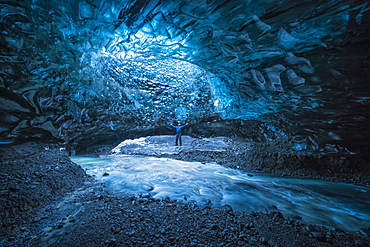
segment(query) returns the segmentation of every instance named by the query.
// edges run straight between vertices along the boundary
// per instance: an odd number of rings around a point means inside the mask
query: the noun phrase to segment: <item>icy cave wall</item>
[[[369,1],[347,0],[318,0],[314,1],[276,0],[124,0],[24,0],[1,2],[0,104],[1,117],[0,136],[2,144],[33,139],[53,140],[70,145],[97,143],[106,139],[125,136],[129,133],[166,133],[166,126],[173,120],[189,121],[195,126],[214,120],[229,124],[237,124],[237,132],[248,131],[241,122],[252,121],[247,127],[265,137],[269,131],[267,139],[282,135],[291,138],[297,148],[335,152],[341,149],[359,153],[367,153],[369,144],[369,44]]]

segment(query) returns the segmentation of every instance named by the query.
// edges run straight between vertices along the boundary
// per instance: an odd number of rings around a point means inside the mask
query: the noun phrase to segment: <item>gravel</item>
[[[348,232],[316,225],[307,225],[296,219],[285,218],[281,213],[272,211],[254,212],[244,212],[234,211],[231,206],[213,207],[211,202],[207,205],[198,205],[185,201],[178,201],[168,198],[160,200],[154,198],[149,194],[125,196],[117,195],[110,191],[87,175],[81,167],[71,162],[66,153],[56,148],[34,143],[28,143],[20,145],[0,148],[1,204],[0,246],[370,246],[369,229],[363,229],[358,232]]]

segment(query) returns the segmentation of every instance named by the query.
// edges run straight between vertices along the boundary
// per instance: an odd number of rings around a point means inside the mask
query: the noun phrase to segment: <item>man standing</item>
[[[178,145],[179,142],[180,146],[182,146],[182,142],[181,138],[182,132],[182,128],[186,127],[188,124],[187,122],[186,124],[181,126],[181,124],[179,121],[177,126],[174,126],[171,122],[171,126],[175,128],[176,130],[176,142],[175,146],[179,146]]]

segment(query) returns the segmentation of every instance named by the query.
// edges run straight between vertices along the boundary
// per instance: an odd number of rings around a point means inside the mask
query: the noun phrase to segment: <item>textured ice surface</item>
[[[333,144],[327,129],[349,142],[364,142],[370,137],[365,126],[369,117],[368,97],[369,25],[369,5],[367,1],[343,0],[298,1],[292,0],[273,1],[267,0],[190,0],[186,1],[164,0],[57,0],[26,0],[0,3],[1,38],[0,65],[0,105],[1,115],[0,136],[4,141],[14,139],[51,138],[77,144],[83,139],[101,140],[105,136],[112,136],[132,131],[146,131],[166,124],[174,119],[191,121],[195,123],[216,115],[226,119],[256,119],[278,122],[279,128],[284,128],[303,146],[315,149],[319,146],[337,145],[338,139]]]

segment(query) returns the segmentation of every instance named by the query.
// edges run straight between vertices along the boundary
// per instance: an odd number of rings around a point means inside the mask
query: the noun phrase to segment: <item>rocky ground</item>
[[[253,142],[255,143],[229,140],[225,142],[229,145],[224,151],[207,151],[192,149],[186,149],[177,154],[167,155],[160,155],[158,156],[190,161],[215,162],[228,167],[242,170],[246,172],[252,172],[269,174],[274,176],[310,179],[318,179],[328,181],[350,183],[362,185],[370,185],[370,170],[364,168],[368,167],[368,161],[354,155],[346,154],[339,156],[336,154],[314,154],[303,151],[295,152],[288,147],[286,143],[266,142]]]
[[[309,179],[317,179],[336,182],[352,183],[362,185],[370,185],[370,169],[363,169],[368,167],[369,161],[348,153],[342,154],[330,154],[314,153],[306,151],[294,151],[288,140],[278,140],[267,142],[247,142],[240,139],[232,139],[224,137],[208,138],[192,138],[188,136],[183,136],[183,146],[174,146],[174,136],[162,135],[164,136],[150,136],[145,138],[141,138],[137,143],[129,140],[122,143],[113,150],[113,153],[141,155],[164,157],[187,161],[210,162],[214,162],[234,169],[238,169],[246,172],[269,174],[273,176]]]
[[[86,174],[82,168],[70,161],[66,153],[46,145],[30,143],[20,145],[0,148],[0,194],[1,219],[0,236],[0,246],[370,246],[370,229],[363,229],[355,233],[349,233],[342,230],[304,224],[297,219],[287,219],[280,213],[271,210],[262,212],[237,212],[227,205],[220,208],[213,208],[211,204],[203,206],[166,199],[162,200],[154,199],[150,195],[120,196],[113,194]],[[191,154],[190,150],[168,155],[183,159],[194,160],[218,159],[225,164],[229,156],[230,166],[238,166],[242,170],[254,169],[258,171],[258,166],[251,167],[243,166],[243,159],[236,160],[235,154],[246,155],[248,150],[240,144],[231,144],[226,153],[217,151],[206,154],[201,149]],[[368,181],[365,173],[354,176],[358,183]],[[299,168],[302,175],[313,174],[315,170]],[[341,179],[345,178],[341,171],[333,170],[334,175]],[[289,169],[276,169],[288,176]],[[324,173],[328,181],[331,173]],[[289,176],[296,176],[293,172]],[[265,172],[272,168],[266,168]],[[350,167],[344,169],[355,169]]]

